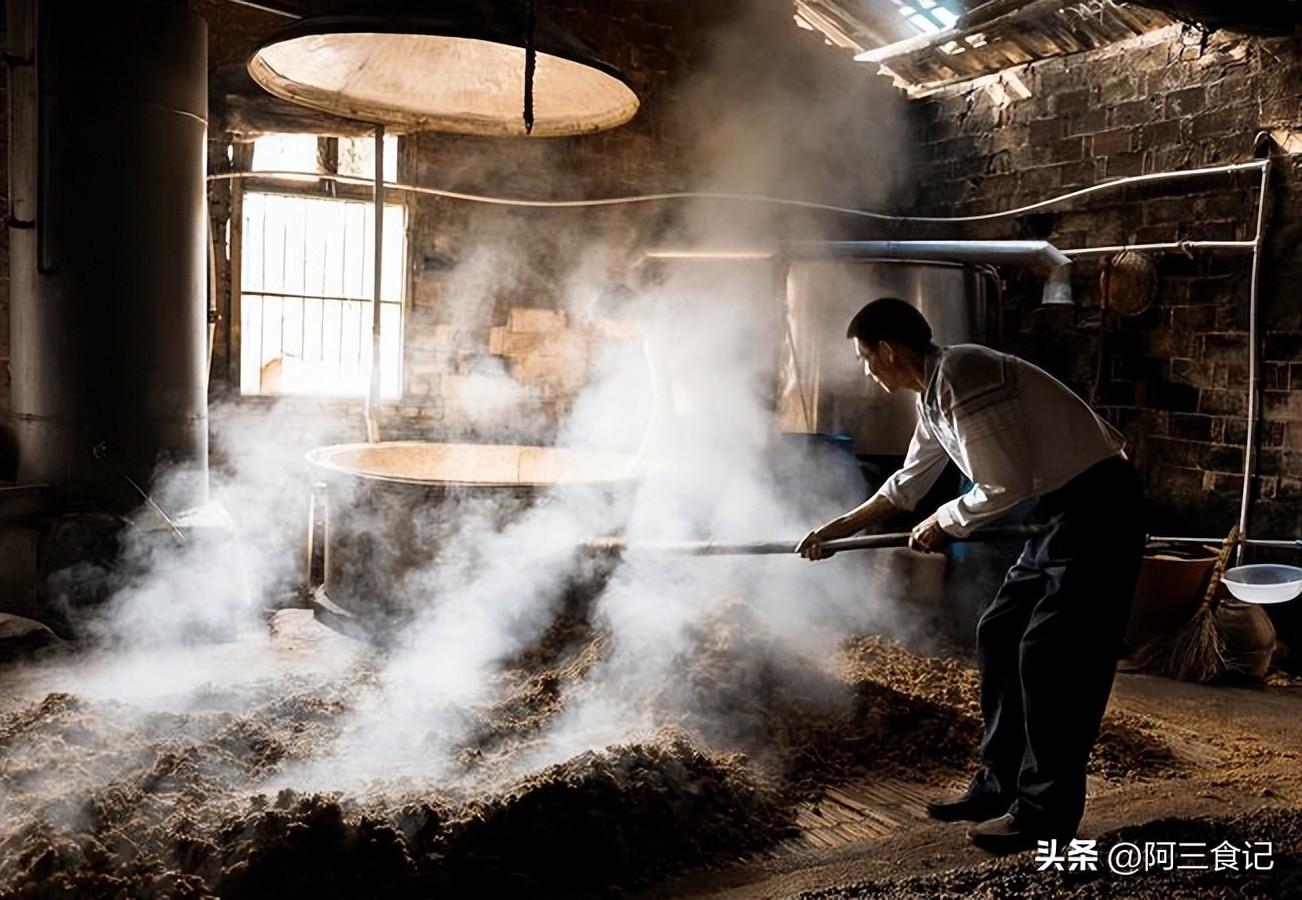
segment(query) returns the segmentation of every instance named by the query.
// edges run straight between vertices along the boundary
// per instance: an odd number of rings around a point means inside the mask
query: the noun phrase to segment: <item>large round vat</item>
[[[325,548],[323,589],[327,606],[338,615],[358,617],[369,625],[397,624],[434,598],[439,585],[438,568],[463,563],[477,540],[503,528],[539,502],[572,499],[589,508],[614,504],[636,478],[629,456],[552,447],[405,442],[326,446],[310,452],[307,459],[317,486],[313,514]]]

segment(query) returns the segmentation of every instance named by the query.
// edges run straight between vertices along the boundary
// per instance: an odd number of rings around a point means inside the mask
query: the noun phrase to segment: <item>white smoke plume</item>
[[[792,539],[864,499],[864,486],[848,457],[778,436],[774,408],[784,312],[771,263],[760,261],[644,266],[628,275],[637,295],[630,312],[612,315],[593,302],[607,287],[608,275],[635,257],[626,243],[599,242],[573,250],[574,265],[564,293],[573,316],[609,336],[556,439],[566,446],[619,451],[636,461],[636,478],[617,492],[559,487],[523,512],[506,516],[491,500],[452,508],[444,540],[402,585],[403,602],[417,614],[376,663],[376,672],[340,738],[306,765],[280,772],[278,785],[345,790],[381,777],[439,780],[454,771],[454,755],[475,728],[474,711],[493,699],[495,672],[545,631],[568,592],[593,574],[577,546],[593,536],[618,532],[630,545],[670,540],[746,541]],[[675,681],[698,645],[692,631],[736,603],[747,607],[746,625],[782,656],[793,687],[815,705],[839,702],[824,680],[800,674],[824,669],[847,633],[891,626],[899,613],[877,594],[867,556],[846,555],[814,566],[797,558],[671,558],[629,551],[602,583],[593,614],[610,636],[610,653],[589,675],[586,689],[517,766],[539,765],[640,734],[675,716],[687,717],[720,741],[747,745],[749,722],[728,723],[726,711],[691,709],[695,696]],[[689,167],[703,188],[785,195],[848,205],[888,203],[905,154],[893,101],[866,70],[834,65],[790,79],[798,63],[833,51],[812,45],[790,52],[791,36],[771,29],[776,20],[792,31],[789,9],[775,20],[773,3],[761,2],[716,37],[711,62],[681,98],[676,117],[693,123],[696,147]],[[274,670],[274,665],[205,670],[168,684],[159,669],[197,629],[229,626],[232,582],[247,577],[253,597],[234,625],[258,628],[260,607],[285,597],[302,574],[305,511],[301,421],[281,407],[255,412],[236,406],[215,415],[228,463],[214,476],[213,496],[236,522],[244,575],[224,551],[160,549],[114,602],[109,634],[153,663],[127,652],[110,683],[123,696],[173,705],[220,679],[234,685]],[[671,217],[635,221],[627,232],[688,249],[767,245],[778,239],[846,232],[756,204],[699,203]],[[501,259],[530,252],[510,238],[486,241],[461,272],[448,299],[457,326],[481,329],[493,321]],[[530,397],[467,381],[465,403],[482,410],[475,436],[517,437]],[[383,510],[373,513],[378,534],[390,525]],[[339,670],[355,661],[355,654],[339,654]]]

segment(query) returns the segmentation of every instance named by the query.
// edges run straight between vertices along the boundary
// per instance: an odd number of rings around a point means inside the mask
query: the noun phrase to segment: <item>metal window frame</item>
[[[294,299],[329,299],[370,305],[370,299],[358,297],[319,298],[315,295],[283,295],[279,292],[247,291],[243,288],[244,260],[244,223],[245,201],[248,194],[279,195],[345,203],[368,203],[373,201],[373,190],[359,185],[342,183],[330,178],[308,180],[313,173],[304,173],[305,178],[260,177],[255,174],[233,180],[230,213],[230,329],[228,383],[234,396],[243,399],[272,398],[306,398],[318,400],[354,402],[365,395],[365,389],[359,394],[311,394],[279,391],[244,393],[242,361],[244,338],[243,320],[245,295]],[[398,300],[380,300],[380,304],[398,307],[398,393],[384,398],[388,402],[399,402],[406,395],[406,331],[411,299],[411,224],[412,206],[406,197],[395,202],[386,202],[386,207],[401,207],[403,211],[403,247]],[[404,166],[404,140],[399,136],[397,154],[398,168]],[[246,164],[251,170],[253,145],[250,141]],[[338,151],[337,144],[329,156],[337,165]],[[337,137],[317,136],[320,141],[337,142]]]

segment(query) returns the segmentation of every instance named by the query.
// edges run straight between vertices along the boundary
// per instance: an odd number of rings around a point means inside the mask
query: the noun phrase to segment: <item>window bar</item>
[[[307,291],[307,277],[308,267],[307,263],[308,243],[308,203],[300,200],[302,212],[302,276],[300,288],[304,295]],[[299,299],[300,311],[300,343],[299,347],[300,355],[305,364],[307,360],[306,343],[306,308],[307,300],[303,297]]]
[[[347,208],[343,207],[340,211],[342,222],[341,275],[341,293],[347,296],[347,263],[348,237],[348,223]],[[348,305],[347,303],[339,303],[339,321],[338,344],[335,363],[337,371],[342,369],[345,349],[343,344],[345,310]]]
[[[285,313],[289,303],[285,300],[280,300],[279,337],[278,349],[281,362],[281,370],[282,382],[285,366],[286,347],[285,338]],[[283,292],[286,286],[286,271],[288,240],[288,217],[282,217],[282,241],[280,269],[281,279],[280,287]]]
[[[265,356],[266,328],[266,297],[259,297],[259,312],[260,322],[258,355],[255,361],[258,374],[258,394],[263,392],[262,373],[263,361]],[[267,286],[266,268],[267,264],[267,199],[264,194],[260,203],[262,224],[261,229],[261,236],[262,250],[260,264],[260,287],[265,290]]]

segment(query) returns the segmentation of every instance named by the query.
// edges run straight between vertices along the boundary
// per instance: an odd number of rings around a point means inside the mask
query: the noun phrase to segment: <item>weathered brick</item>
[[[1111,103],[1117,103],[1135,99],[1141,96],[1142,80],[1140,73],[1124,67],[1116,71],[1106,71],[1099,85],[1099,93],[1104,102]]]
[[[1210,445],[1203,456],[1202,463],[1208,469],[1220,471],[1229,471],[1242,468],[1243,464],[1243,448],[1238,446],[1220,445]]]
[[[1202,367],[1190,358],[1170,358],[1170,376],[1172,380],[1191,383],[1198,377]]]
[[[1243,72],[1236,72],[1214,82],[1207,88],[1208,100],[1208,105],[1219,106],[1228,106],[1249,103],[1253,103],[1257,97],[1257,84],[1254,78]]]
[[[1200,413],[1217,416],[1231,416],[1244,417],[1247,412],[1247,400],[1246,391],[1216,390],[1205,390],[1200,393],[1197,409]]]
[[[1164,112],[1167,119],[1174,119],[1194,115],[1202,111],[1206,104],[1206,89],[1200,84],[1174,91],[1167,95],[1165,99]]]
[[[563,311],[535,308],[515,307],[510,310],[507,328],[512,332],[522,333],[531,332],[551,332],[563,329],[566,325],[566,317]]]
[[[1163,121],[1148,124],[1138,129],[1135,145],[1138,149],[1146,149],[1179,143],[1181,136],[1181,124],[1177,121]]]
[[[1202,349],[1201,360],[1205,363],[1222,363],[1241,362],[1248,358],[1249,345],[1247,335],[1240,333],[1222,333],[1218,332],[1205,334],[1202,340]]]
[[[1057,117],[1033,120],[1029,126],[1028,138],[1032,146],[1059,141],[1065,135],[1065,120]]]
[[[1145,170],[1145,154],[1137,152],[1112,155],[1107,157],[1106,170],[1108,177],[1129,177],[1143,174]]]
[[[1095,108],[1088,111],[1067,117],[1066,126],[1066,134],[1071,136],[1098,133],[1108,129],[1108,112],[1106,108]]]
[[[1153,459],[1165,464],[1182,467],[1205,468],[1207,460],[1211,454],[1211,445],[1199,442],[1158,437],[1148,439],[1148,447]]]
[[[1110,156],[1116,154],[1130,152],[1134,145],[1134,136],[1136,132],[1130,128],[1122,128],[1103,132],[1093,135],[1091,148],[1094,156]]]
[[[1267,421],[1302,422],[1302,392],[1292,391],[1272,391],[1268,390],[1263,392],[1263,416]]]
[[[1151,100],[1139,100],[1120,104],[1110,108],[1108,117],[1109,123],[1115,127],[1132,127],[1148,123],[1159,118],[1157,109]]]
[[[1021,190],[1033,193],[1044,193],[1059,187],[1061,180],[1061,172],[1058,168],[1050,166],[1042,166],[1024,170],[1019,175],[1019,186]]]
[[[1209,471],[1204,473],[1203,487],[1206,491],[1237,496],[1242,492],[1243,478],[1242,474]]]
[[[1190,240],[1209,241],[1229,241],[1243,239],[1243,223],[1232,220],[1222,221],[1198,221],[1187,223],[1182,228],[1183,237]]]
[[[1194,118],[1190,134],[1193,140],[1204,140],[1210,138],[1219,138],[1229,135],[1239,135],[1254,124],[1255,115],[1253,110],[1231,107],[1205,113]]]
[[[1094,159],[1086,159],[1076,162],[1069,162],[1058,166],[1060,186],[1064,188],[1071,188],[1093,184],[1098,181],[1098,171]]]
[[[1216,322],[1216,312],[1214,308],[1209,306],[1179,306],[1171,309],[1172,319],[1172,327],[1178,330],[1204,332],[1214,327]]]
[[[1084,139],[1080,137],[1066,139],[1049,144],[1045,150],[1044,161],[1054,163],[1063,163],[1079,161],[1084,157]]]
[[[1086,89],[1073,90],[1061,92],[1052,96],[1051,107],[1052,111],[1055,115],[1064,116],[1070,114],[1084,112],[1090,107],[1090,91]]]
[[[1211,442],[1213,417],[1205,415],[1175,413],[1170,416],[1169,423],[1169,432],[1172,437],[1188,440],[1206,442]]]

